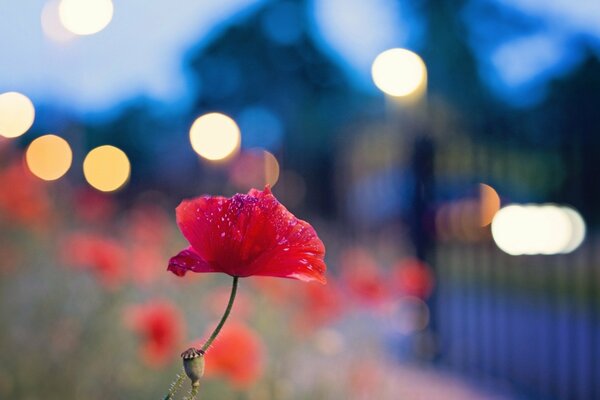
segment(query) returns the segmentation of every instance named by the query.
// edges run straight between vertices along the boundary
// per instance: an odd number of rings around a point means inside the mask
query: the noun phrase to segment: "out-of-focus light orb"
[[[535,235],[531,240],[531,244],[526,254],[542,254],[549,255],[562,253],[569,243],[571,239],[572,231],[572,227],[568,216],[563,209],[555,205],[545,205],[543,206],[529,206],[529,217],[531,224],[529,231]]]
[[[264,170],[265,182],[272,187],[275,186],[279,179],[280,169],[279,164],[275,156],[271,153],[267,151],[263,151],[264,166]]]
[[[197,118],[191,126],[189,135],[191,144],[195,152],[204,158],[213,161],[219,161],[227,158],[239,149],[241,138],[240,129],[234,120],[226,115],[219,113],[208,113]]]
[[[6,92],[0,95],[0,135],[9,138],[14,138],[23,135],[33,124],[35,116],[35,111],[32,101],[26,96],[17,92]]]
[[[480,224],[482,227],[491,224],[494,216],[500,208],[501,203],[500,198],[498,194],[491,186],[481,183],[479,186],[480,214]]]
[[[27,149],[26,154],[26,162],[29,169],[33,174],[41,179],[48,181],[56,180],[63,176],[69,169],[72,163],[72,150],[65,139],[52,134],[39,137],[32,142]]]
[[[585,238],[586,234],[586,227],[585,222],[581,215],[577,211],[572,208],[568,207],[563,207],[563,211],[565,212],[569,219],[571,224],[572,232],[570,240],[563,250],[562,253],[566,254],[574,251],[581,245]]]
[[[376,57],[372,65],[372,78],[376,86],[385,93],[392,96],[401,97],[408,96],[416,92],[426,84],[427,75],[426,66],[420,56],[413,52],[405,49],[395,48],[383,52]]]
[[[563,207],[551,204],[545,205],[512,205],[502,208],[495,216],[492,222],[492,234],[495,242],[500,249],[511,255],[524,255],[543,254],[548,255],[573,252],[583,241],[585,236],[585,223],[579,214],[574,210],[568,207]]]
[[[252,149],[243,152],[231,163],[230,175],[231,181],[238,190],[246,191],[252,188],[260,188],[266,185],[275,186],[279,178],[280,169],[279,164],[275,156],[271,153],[265,150],[259,149]]]
[[[529,228],[529,221],[527,209],[523,206],[519,205],[510,205],[499,210],[493,219],[491,228],[494,241],[499,248],[506,253],[512,255],[516,255],[527,254],[528,244],[531,239],[527,237]]]
[[[121,150],[113,146],[107,145],[103,145],[90,151],[85,158],[83,164],[83,170],[85,178],[90,185],[96,189],[105,192],[109,192],[114,191],[122,187],[129,179],[131,167],[127,155]]]
[[[59,10],[59,1],[57,0],[47,1],[42,10],[41,17],[41,25],[45,35],[50,39],[56,42],[66,42],[74,38],[74,34],[67,30],[60,21]]]
[[[426,303],[422,300],[416,297],[408,296],[404,296],[392,305],[389,322],[391,329],[403,335],[410,335],[426,329],[429,323],[430,317],[430,312]]]
[[[60,21],[65,28],[70,32],[77,35],[91,35],[99,32],[105,28],[112,20],[114,8],[111,0],[61,0],[59,6],[59,15]]]

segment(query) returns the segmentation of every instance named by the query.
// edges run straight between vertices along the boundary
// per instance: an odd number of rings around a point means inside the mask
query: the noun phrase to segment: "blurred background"
[[[206,398],[276,399],[600,399],[600,327],[599,322],[600,122],[600,2],[593,0],[228,0],[214,1],[27,0],[0,3],[0,399],[161,399],[180,367],[179,352],[203,339],[226,305],[230,284],[229,276],[206,274],[179,278],[165,271],[168,259],[187,245],[174,223],[174,209],[181,199],[206,194],[229,195],[270,184],[279,200],[298,217],[310,221],[327,247],[328,284],[324,286],[271,278],[243,278],[231,321],[207,357],[207,374],[200,394]]]

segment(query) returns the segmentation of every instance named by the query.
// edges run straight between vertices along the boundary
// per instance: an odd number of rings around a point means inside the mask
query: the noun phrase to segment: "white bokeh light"
[[[425,65],[420,56],[413,52],[405,49],[395,48],[383,52],[376,57],[372,66],[372,77],[376,86],[385,93],[392,96],[399,97],[409,96],[423,88],[426,83],[427,74]]]
[[[91,35],[99,32],[106,28],[112,19],[114,8],[111,0],[61,0],[58,7],[59,19],[63,26],[70,32],[77,35]]]
[[[568,207],[564,207],[563,210],[569,218],[571,223],[572,232],[570,240],[567,246],[561,251],[566,254],[571,252],[578,248],[582,243],[585,238],[586,234],[586,226],[584,221],[581,215],[577,211],[572,208]]]
[[[27,96],[17,92],[7,92],[0,94],[0,135],[9,138],[15,138],[21,136],[31,128],[35,118],[35,109],[33,104]]]
[[[190,129],[189,135],[191,144],[195,152],[204,158],[211,161],[217,161],[226,159],[236,152],[239,148],[241,140],[240,129],[234,120],[226,115],[219,113],[209,113],[201,116],[195,120]]]
[[[541,205],[529,204],[527,205],[510,205],[499,210],[492,221],[492,236],[497,246],[506,253],[512,255],[529,255],[540,254],[549,255],[573,252],[582,243],[585,237],[585,223],[579,213],[571,208],[551,204]]]

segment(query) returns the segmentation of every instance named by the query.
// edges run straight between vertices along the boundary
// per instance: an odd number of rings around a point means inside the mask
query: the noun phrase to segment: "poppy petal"
[[[270,243],[265,246],[266,250],[257,258],[253,262],[248,268],[247,275],[255,275],[272,276],[292,278],[307,281],[315,280],[324,284],[326,280],[324,275],[326,268],[324,261],[325,247],[310,224],[297,218],[275,199],[276,198],[266,189],[264,193],[258,192],[261,199],[261,206],[262,212],[255,218],[256,230],[249,229],[247,235],[252,233],[259,237],[269,238]],[[269,221],[276,221],[270,224]],[[261,216],[266,220],[261,220]]]
[[[170,259],[167,270],[172,272],[178,276],[184,276],[188,271],[197,272],[222,272],[217,270],[210,264],[205,261],[190,247],[182,251]]]
[[[183,234],[192,246],[187,250],[194,253],[195,260],[187,260],[188,254],[181,254],[175,257],[175,265],[179,262],[178,256],[185,256],[180,266],[176,265],[169,269],[181,276],[182,271],[207,272],[219,271],[234,276],[246,277],[253,275],[284,277],[308,281],[315,280],[325,284],[324,273],[326,269],[324,261],[325,247],[310,224],[297,218],[278,202],[267,186],[263,192],[253,189],[247,194],[237,194],[230,198],[205,196],[190,200],[183,201],[177,208],[177,222]],[[188,267],[192,261],[199,264],[193,268]]]

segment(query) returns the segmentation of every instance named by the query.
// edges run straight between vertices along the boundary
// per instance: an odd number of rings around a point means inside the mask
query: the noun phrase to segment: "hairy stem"
[[[238,284],[238,277],[233,277],[233,279],[230,297],[225,311],[218,324],[200,350],[202,354],[206,352],[217,337],[230,314],[236,296]],[[173,400],[175,394],[179,388],[180,388],[186,374],[185,375],[185,368],[184,371],[176,376],[175,380],[171,385],[167,394],[162,400]],[[195,400],[198,393],[198,386],[193,386],[187,398],[185,399]]]
[[[238,281],[239,277],[235,276],[234,275],[231,292],[228,304],[222,317],[217,326],[212,333],[209,338],[204,344],[201,349],[202,352],[206,352],[220,332],[228,317],[231,311],[237,293]]]
[[[163,400],[171,400],[175,397],[174,396],[183,383],[185,376],[185,372],[182,370],[183,371],[176,375],[176,379],[171,383],[169,390],[166,396],[165,396]]]
[[[184,399],[186,400],[196,400],[198,392],[198,387],[192,387],[191,392],[190,390],[189,396]]]

